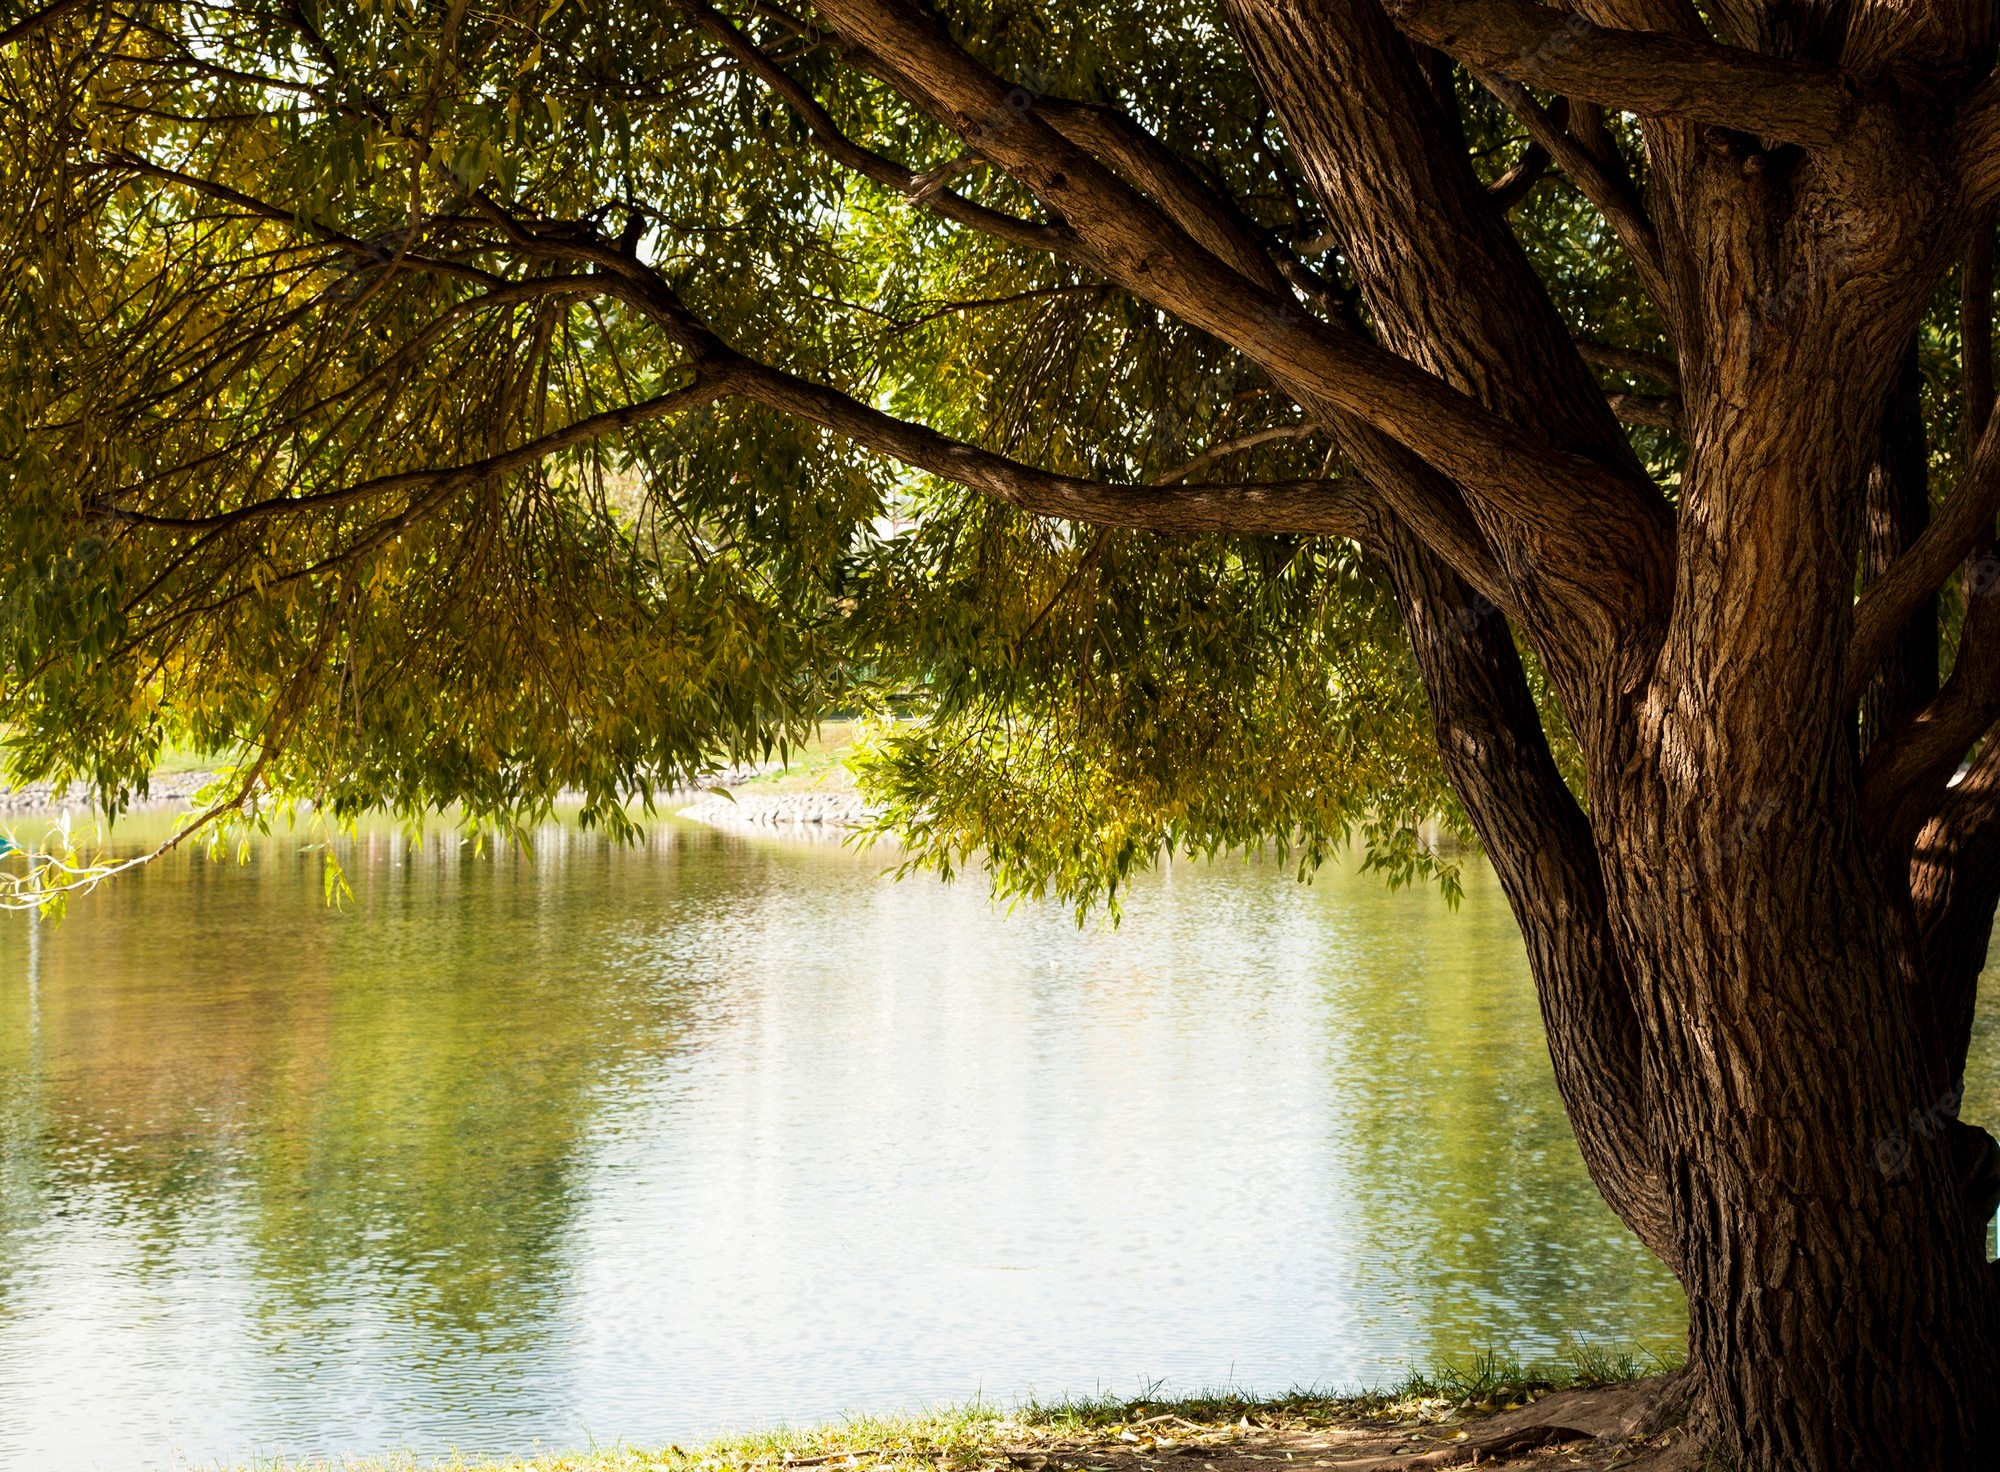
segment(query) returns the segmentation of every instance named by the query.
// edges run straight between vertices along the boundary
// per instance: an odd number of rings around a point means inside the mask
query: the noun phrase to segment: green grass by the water
[[[849,720],[826,721],[811,739],[785,753],[782,766],[754,778],[745,785],[753,789],[802,790],[852,787],[854,779],[845,764],[852,754],[861,723]]]
[[[1577,1344],[1557,1362],[1526,1366],[1498,1354],[1409,1376],[1389,1388],[1341,1394],[1299,1389],[1273,1399],[1227,1390],[1180,1396],[1147,1394],[1028,1402],[1009,1411],[983,1402],[898,1416],[858,1417],[811,1428],[782,1428],[728,1437],[690,1447],[598,1448],[503,1459],[457,1456],[429,1459],[396,1454],[326,1463],[262,1460],[246,1465],[243,1472],[765,1472],[793,1468],[842,1472],[865,1463],[872,1472],[921,1466],[933,1472],[1011,1472],[1023,1447],[1125,1440],[1169,1422],[1193,1430],[1246,1428],[1267,1432],[1304,1431],[1366,1417],[1423,1423],[1454,1414],[1503,1410],[1555,1391],[1622,1383],[1672,1368],[1667,1364]]]

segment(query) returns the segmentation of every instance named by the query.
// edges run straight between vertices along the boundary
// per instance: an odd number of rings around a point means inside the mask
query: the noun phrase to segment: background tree
[[[346,812],[460,802],[480,818],[530,818],[570,786],[614,826],[624,800],[798,735],[829,705],[914,691],[922,720],[878,751],[874,782],[920,857],[949,867],[984,849],[1001,887],[1091,902],[1163,846],[1199,853],[1279,837],[1310,865],[1359,830],[1395,878],[1440,870],[1428,817],[1483,840],[1527,938],[1561,1095],[1600,1191],[1688,1289],[1690,1410],[1698,1437],[1740,1467],[1962,1468],[1989,1457],[2000,1422],[2000,1296],[1981,1244],[2000,1181],[1990,1137],[1955,1116],[1977,982],[2000,882],[1999,441],[1991,420],[1991,256],[2000,171],[1993,7],[1966,0],[1479,0],[1151,0],[1137,7],[848,0],[717,10],[703,0],[61,0],[0,30],[4,213],[6,720],[18,776],[87,779],[115,804],[170,738],[253,753],[243,776]]]

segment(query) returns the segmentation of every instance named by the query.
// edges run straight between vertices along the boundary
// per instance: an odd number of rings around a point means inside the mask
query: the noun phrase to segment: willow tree
[[[608,823],[631,798],[795,737],[834,704],[901,696],[918,717],[876,753],[873,783],[919,857],[949,867],[980,851],[1001,886],[1090,903],[1151,855],[1283,840],[1309,865],[1357,835],[1393,878],[1450,873],[1436,834],[1477,834],[1525,932],[1557,1080],[1584,1159],[1607,1203],[1687,1288],[1689,1408],[1697,1438],[1742,1468],[1961,1468],[1991,1457],[2000,1426],[2000,1288],[1982,1250],[2000,1152],[1957,1108],[2000,873],[2000,611],[1990,272],[2000,160],[1993,7],[1964,0],[1248,0],[1088,3],[665,0],[59,0],[3,31],[6,720],[16,774],[86,780],[116,804],[170,739],[249,750],[243,789],[519,819],[571,787]]]

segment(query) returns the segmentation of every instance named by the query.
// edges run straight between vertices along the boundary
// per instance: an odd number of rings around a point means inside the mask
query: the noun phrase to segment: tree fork
[[[1227,17],[1296,151],[1316,197],[1332,223],[1385,345],[1481,402],[1509,423],[1547,442],[1579,448],[1601,463],[1637,468],[1631,445],[1523,252],[1460,150],[1449,149],[1439,101],[1416,52],[1373,0],[1314,0],[1283,7],[1260,0],[1228,0]],[[1626,626],[1617,637],[1633,641],[1624,651],[1578,638],[1577,624],[1538,592],[1549,570],[1530,546],[1468,494],[1465,500],[1486,534],[1518,603],[1510,604],[1542,656],[1573,720],[1587,728],[1617,721],[1617,676],[1605,677],[1604,666],[1643,663],[1646,631]],[[1366,95],[1323,87],[1297,64],[1303,55],[1372,82]],[[1635,581],[1626,595],[1635,606],[1647,606],[1648,598]]]

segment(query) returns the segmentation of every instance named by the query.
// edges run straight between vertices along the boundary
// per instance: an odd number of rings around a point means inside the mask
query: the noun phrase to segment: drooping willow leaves
[[[887,460],[794,416],[696,391],[695,357],[659,307],[607,281],[604,252],[627,250],[733,352],[1060,474],[1142,484],[1175,471],[1266,480],[1339,474],[1328,439],[1249,362],[1059,257],[1003,245],[841,166],[681,8],[623,3],[232,3],[94,4],[0,51],[0,470],[9,772],[17,779],[86,782],[113,810],[136,794],[167,744],[242,753],[244,779],[344,818],[376,805],[409,814],[457,803],[473,822],[524,822],[575,791],[590,819],[620,827],[629,803],[784,747],[832,709],[892,708],[906,719],[873,750],[868,781],[917,859],[953,868],[981,851],[1002,889],[1090,903],[1163,848],[1200,853],[1278,839],[1309,868],[1357,833],[1395,877],[1437,872],[1436,826],[1460,834],[1393,605],[1369,562],[1339,538],[1168,536],[1035,519]],[[1236,199],[1254,227],[1339,283],[1340,266],[1282,140],[1203,4],[966,10],[952,17],[971,46],[1027,89],[1124,105]],[[848,135],[920,169],[953,164],[944,130],[835,58],[811,25],[764,8],[731,18],[816,94]],[[1588,213],[1552,184],[1524,204],[1524,234],[1580,327],[1645,348],[1658,341]],[[949,167],[950,188],[976,206],[1034,220],[1034,201],[986,169]],[[1468,141],[1491,174],[1519,147],[1501,111],[1467,91]],[[1670,435],[1647,451],[1671,470]]]

